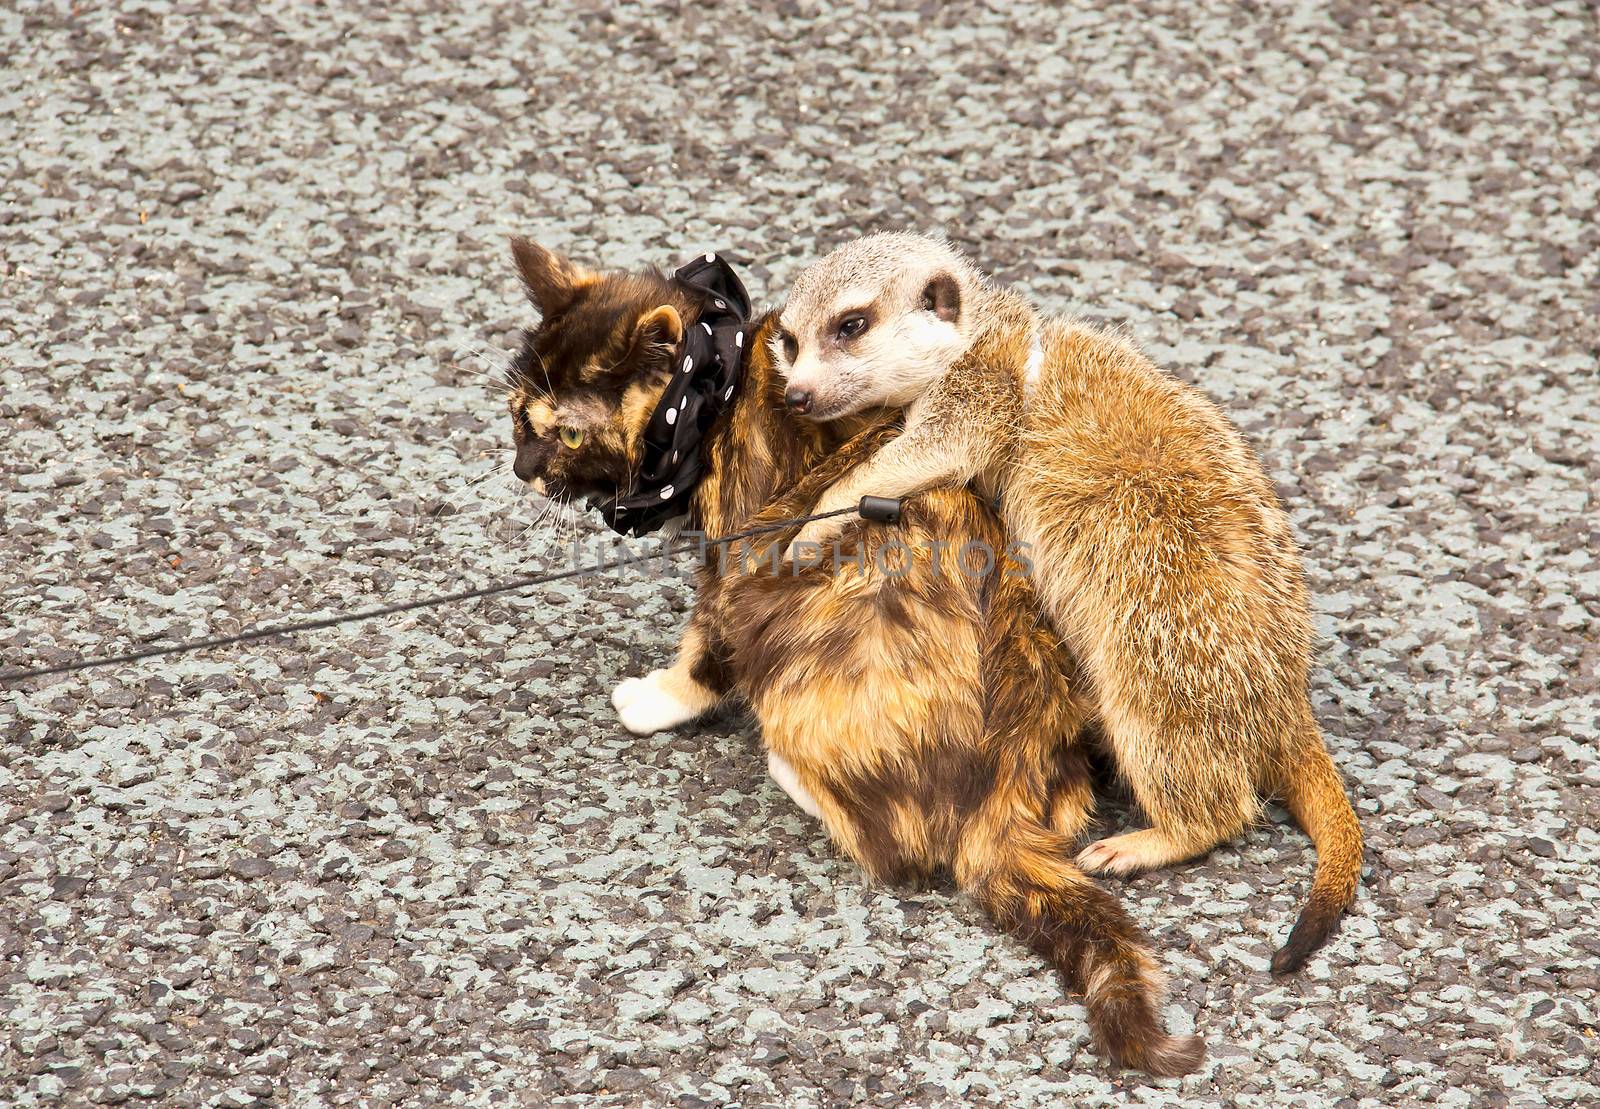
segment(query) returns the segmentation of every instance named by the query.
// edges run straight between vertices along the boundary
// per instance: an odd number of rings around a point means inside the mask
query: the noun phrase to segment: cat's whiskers
[[[494,510],[498,513],[492,529],[503,537],[515,524],[513,518],[525,499],[529,486],[514,474],[515,449],[500,447],[482,451],[482,457],[498,456],[498,461],[485,472],[473,476],[456,489],[451,499],[459,503],[469,497],[477,502],[471,512]],[[516,354],[473,340],[462,340],[457,348],[488,367],[488,371],[471,366],[459,359],[446,363],[452,368],[472,374],[487,388],[506,396],[514,396],[529,383],[518,381],[513,371]],[[570,497],[545,497],[531,521],[521,528],[511,545],[520,550],[532,540],[539,547],[552,543],[559,544],[570,529],[575,537],[580,524],[570,509]],[[545,359],[534,351],[549,399],[554,401],[554,388]],[[502,474],[508,479],[504,484],[495,480]]]
[[[490,368],[486,371],[466,364],[463,358],[450,359],[445,363],[449,368],[468,372],[482,379],[485,386],[502,393],[514,393],[518,385],[512,372],[514,357],[510,352],[487,346],[470,339],[465,339],[456,344],[459,350]]]
[[[475,384],[485,389],[494,395],[506,396],[515,392],[505,382],[489,374],[458,364],[452,364],[452,368],[465,371],[480,379],[476,382],[463,384]]]
[[[487,507],[481,494],[489,489],[492,479],[510,472],[510,452],[503,447],[482,451],[480,457],[488,458],[495,454],[504,455],[483,472],[472,475],[452,486],[442,482],[441,497],[460,514],[471,515],[462,506],[461,502],[469,497],[478,501],[481,507]]]
[[[445,507],[451,509],[449,514],[464,522],[493,511],[497,521],[503,520],[514,507],[518,493],[525,485],[513,474],[514,451],[507,448],[491,448],[480,452],[480,458],[488,459],[500,456],[486,469],[453,484],[441,479],[439,483],[440,507],[428,515],[436,519],[445,514]]]
[[[504,373],[508,375],[515,356],[512,352],[480,343],[469,339],[461,344],[463,349]]]
[[[555,393],[548,370],[548,366],[543,357],[536,349],[531,352],[537,361],[545,381],[547,397],[551,404],[555,404]]]
[[[495,448],[484,452],[485,457],[491,454],[501,455],[488,470],[468,480],[461,488],[462,492],[472,490],[493,478],[505,475],[515,476],[512,470],[515,452],[507,448]]]
[[[557,551],[565,549],[570,543],[569,534],[575,537],[577,529],[575,514],[570,511],[570,498],[564,495],[556,499],[551,519],[553,525],[550,529],[550,545]]]
[[[517,539],[517,546],[521,546],[528,536],[535,531],[550,517],[556,506],[555,499],[547,497],[538,514],[531,523],[527,525]]]
[[[508,448],[495,448],[483,454],[499,453],[501,461],[487,472],[475,476],[458,489],[455,496],[471,495],[484,510],[493,507],[503,510],[499,523],[507,523],[505,511],[527,492],[527,484],[514,475],[515,450]],[[576,541],[583,527],[578,513],[573,510],[570,494],[557,497],[547,497],[532,521],[522,528],[512,545],[520,549],[531,541],[542,547]],[[513,396],[529,385],[527,381],[518,381],[512,370],[515,354],[471,340],[459,342],[459,349],[488,366],[492,373],[470,366],[459,360],[447,364],[477,377],[487,387]],[[536,351],[531,351],[545,384],[546,398],[553,405],[555,392],[547,361]],[[511,483],[509,488],[498,485],[491,480],[500,474],[508,475]]]
[[[561,529],[559,540],[559,546],[563,549],[577,544],[583,530],[582,513],[572,508],[572,498],[570,494],[562,494],[562,521],[566,526]]]
[[[457,361],[448,361],[443,364],[450,369],[467,373],[481,379],[478,384],[496,394],[507,395],[514,393],[515,388],[506,372],[492,373],[477,369]]]

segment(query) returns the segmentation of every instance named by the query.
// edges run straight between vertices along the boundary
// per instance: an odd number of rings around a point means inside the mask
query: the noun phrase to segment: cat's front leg
[[[612,702],[624,727],[639,736],[673,728],[705,714],[721,703],[725,691],[716,689],[706,681],[715,667],[710,664],[704,636],[692,622],[681,640],[677,660],[670,668],[657,669],[642,677],[623,680],[613,691]]]

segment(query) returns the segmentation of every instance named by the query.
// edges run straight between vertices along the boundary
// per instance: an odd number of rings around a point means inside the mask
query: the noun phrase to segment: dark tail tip
[[[1274,955],[1271,962],[1271,974],[1280,977],[1290,975],[1300,970],[1309,958],[1335,931],[1346,906],[1321,900],[1314,893],[1293,927],[1287,941]]]

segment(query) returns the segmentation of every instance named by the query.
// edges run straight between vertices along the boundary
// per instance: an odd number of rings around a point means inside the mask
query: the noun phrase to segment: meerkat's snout
[[[827,351],[808,349],[786,328],[775,338],[774,355],[781,353],[778,367],[785,381],[784,404],[791,413],[815,419],[831,418],[831,410],[839,404],[835,393],[839,384],[839,368]]]
[[[806,352],[790,367],[785,374],[784,404],[790,413],[813,421],[824,422],[850,414],[861,407],[851,385],[856,376],[852,360],[835,352]]]

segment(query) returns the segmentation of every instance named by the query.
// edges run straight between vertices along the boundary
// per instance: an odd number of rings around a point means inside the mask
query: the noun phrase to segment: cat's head
[[[625,490],[640,461],[642,432],[671,373],[671,360],[695,311],[681,292],[657,270],[628,274],[595,272],[528,240],[513,239],[512,251],[528,296],[543,317],[537,328],[524,333],[523,344],[512,364],[510,406],[515,451],[514,474],[540,493],[563,498],[608,498]]]

